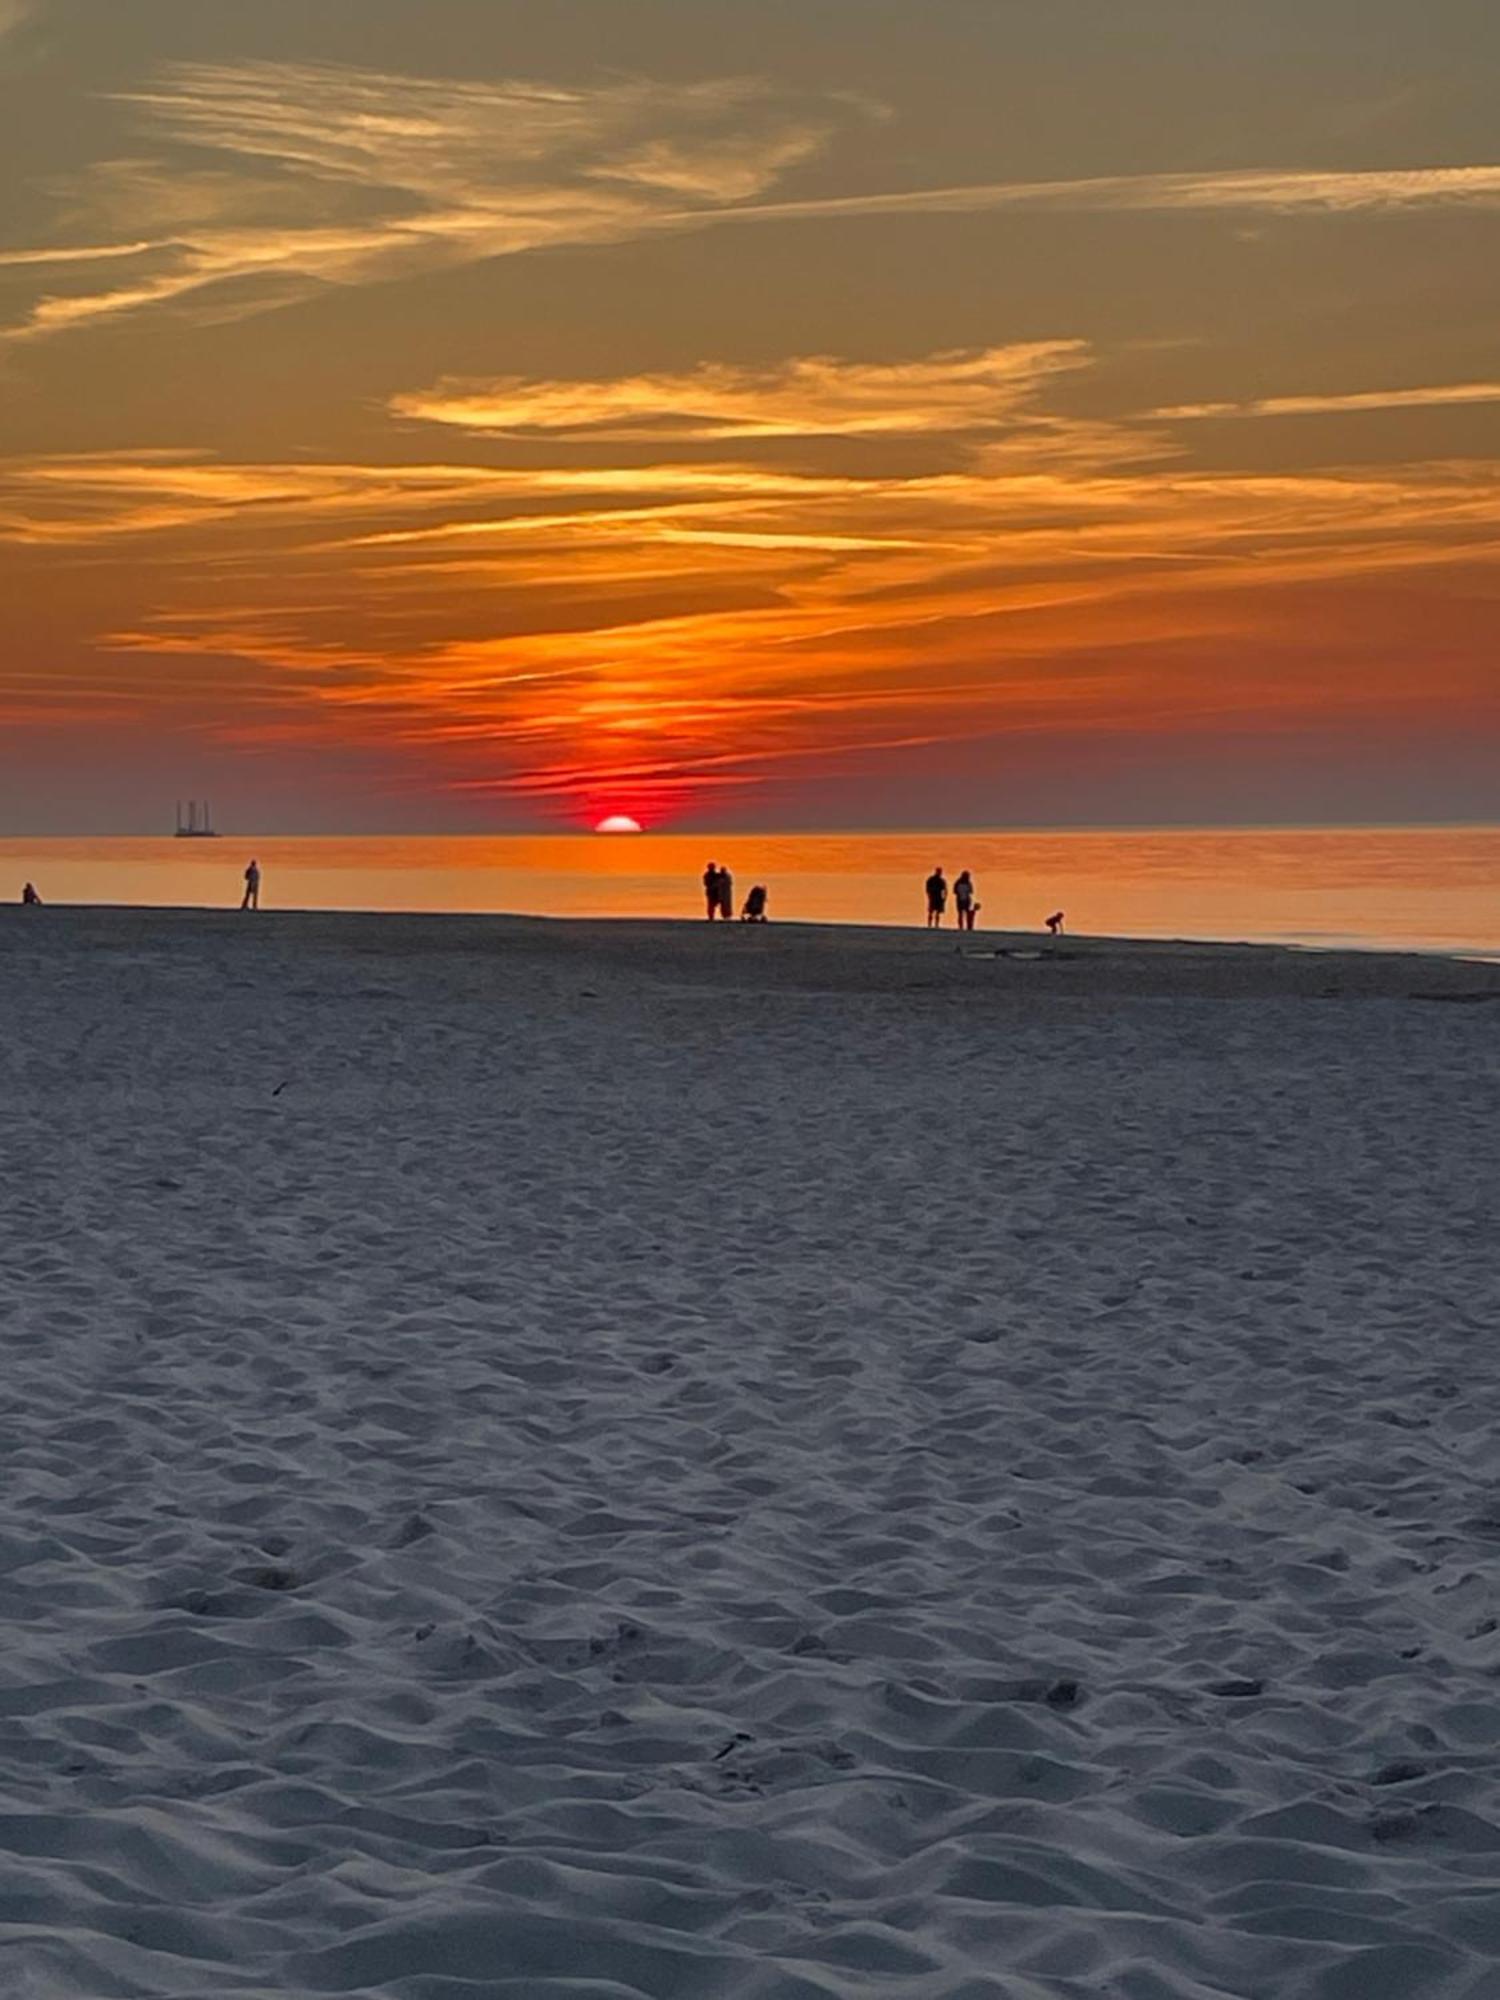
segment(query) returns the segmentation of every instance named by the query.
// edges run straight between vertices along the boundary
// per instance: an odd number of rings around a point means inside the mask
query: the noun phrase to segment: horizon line
[[[712,839],[947,838],[957,835],[1007,837],[1118,834],[1184,834],[1499,831],[1500,816],[1444,819],[1255,820],[1217,821],[1086,821],[995,824],[967,823],[940,824],[757,827],[704,825],[643,827],[638,834],[606,836],[616,845],[627,839]],[[510,840],[606,838],[594,826],[551,826],[529,828],[455,829],[274,830],[263,827],[242,831],[215,830],[218,839],[334,841],[379,840]],[[115,831],[15,832],[0,830],[0,843],[56,841],[176,841],[175,833]]]

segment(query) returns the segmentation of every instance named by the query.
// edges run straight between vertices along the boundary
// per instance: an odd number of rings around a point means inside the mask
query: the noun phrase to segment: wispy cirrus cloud
[[[1087,365],[1088,347],[1080,341],[1046,341],[947,353],[908,362],[857,362],[825,356],[794,359],[774,368],[752,369],[706,363],[683,373],[568,382],[511,376],[480,380],[447,379],[429,390],[395,397],[389,407],[398,416],[499,436],[573,438],[596,442],[687,441],[833,436],[924,435],[999,426],[1033,405],[1039,387],[1061,372]]]
[[[1333,216],[1459,206],[1500,207],[1500,163],[1455,166],[1369,170],[1252,168],[1218,171],[1154,173],[1035,182],[982,183],[786,202],[742,205],[720,220],[759,221],[908,214],[968,214],[1011,209],[1060,212],[1222,212]]]
[[[684,215],[754,198],[823,146],[839,124],[864,114],[852,99],[799,97],[742,78],[673,85],[633,80],[577,88],[416,78],[333,65],[263,62],[173,65],[155,87],[121,95],[139,121],[142,154],[102,163],[74,186],[73,223],[98,238],[100,218],[120,226],[125,243],[29,246],[14,261],[36,263],[134,256],[140,270],[106,291],[81,287],[38,299],[18,331],[33,336],[152,306],[253,310],[330,285],[358,284],[546,247],[618,241],[678,222]]]
[[[1153,418],[1165,421],[1427,410],[1500,402],[1500,383],[1484,381],[1378,390],[1266,397],[1243,402],[1221,401],[1163,407],[1150,413]]]
[[[580,87],[427,79],[320,64],[175,65],[160,89],[125,94],[160,136],[266,162],[278,170],[302,168],[326,183],[402,190],[413,196],[447,196],[456,211],[488,190],[508,192],[524,182],[523,168],[535,167],[549,186],[561,172],[575,182],[700,193],[712,200],[741,199],[761,191],[789,165],[817,150],[829,135],[831,100],[821,100],[813,118],[752,79],[720,79],[673,86],[638,80]]]
[[[137,123],[137,149],[79,176],[69,194],[64,240],[20,246],[4,262],[13,274],[54,267],[62,280],[27,304],[8,337],[35,338],[158,307],[219,319],[295,302],[325,287],[361,285],[547,248],[582,247],[734,223],[999,212],[1230,212],[1290,216],[1404,213],[1446,206],[1500,207],[1500,165],[1371,170],[1262,168],[985,183],[776,200],[786,177],[881,109],[844,94],[787,91],[743,77],[674,85],[637,79],[579,86],[421,78],[333,64],[266,62],[174,64],[152,84],[119,97]],[[117,260],[128,267],[115,284],[93,282],[90,267]]]
[[[149,240],[99,245],[82,244],[28,249],[7,249],[0,245],[0,269],[21,269],[51,265],[85,264],[93,262],[118,260],[148,254],[155,247]]]
[[[613,467],[511,469],[437,464],[231,463],[195,451],[163,450],[129,454],[74,454],[16,459],[0,464],[0,538],[31,546],[92,542],[230,522],[260,530],[334,523],[366,545],[432,538],[458,539],[507,532],[535,523],[543,529],[561,519],[554,511],[559,500],[587,508],[599,520],[647,502],[653,509],[791,498],[806,500],[884,483],[810,473],[780,472],[750,463],[662,464]],[[439,523],[360,535],[353,532],[367,518],[425,522],[435,515]]]

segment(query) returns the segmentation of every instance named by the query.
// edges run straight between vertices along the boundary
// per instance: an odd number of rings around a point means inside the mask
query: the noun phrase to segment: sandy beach
[[[0,1441],[0,1857],[0,1991],[34,2000],[331,1996],[427,2000],[1500,2000],[1500,1288],[1495,1267],[1500,965],[999,936],[632,923],[0,909]]]

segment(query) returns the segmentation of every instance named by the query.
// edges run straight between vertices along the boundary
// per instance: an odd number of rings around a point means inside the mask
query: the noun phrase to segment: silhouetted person
[[[946,910],[949,888],[942,869],[939,865],[927,879],[925,886],[927,910],[927,928],[940,928]]]
[[[975,890],[970,871],[964,869],[953,884],[953,895],[958,928],[962,931],[972,931],[978,907],[975,897]]]
[[[721,873],[716,862],[711,860],[707,863],[702,879],[706,905],[706,916],[709,921],[713,921],[720,913],[721,895]]]
[[[1046,918],[1046,926],[1048,930],[1054,937],[1062,934],[1064,927],[1064,911],[1058,911]]]
[[[766,923],[766,909],[768,898],[768,891],[764,885],[753,885],[747,895],[741,915],[742,922],[755,923]]]
[[[240,910],[258,910],[261,873],[257,859],[252,858],[244,872],[245,888]]]
[[[21,900],[23,906],[41,906],[42,900],[33,884],[29,881],[24,884]]]
[[[719,915],[724,922],[732,921],[734,916],[734,901],[733,878],[730,870],[726,867],[719,869]]]

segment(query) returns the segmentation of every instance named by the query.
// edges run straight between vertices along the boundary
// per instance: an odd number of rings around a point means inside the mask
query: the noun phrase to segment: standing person
[[[717,862],[710,860],[707,864],[702,877],[702,883],[705,895],[707,919],[711,922],[719,915],[721,900],[720,883],[721,877]]]
[[[261,873],[258,861],[252,857],[244,872],[245,889],[240,908],[244,910],[258,910]]]
[[[732,922],[734,915],[734,897],[732,873],[728,867],[719,869],[719,915],[724,922]]]
[[[927,910],[927,928],[937,928],[941,926],[946,909],[949,889],[941,866],[937,866],[927,880],[925,886]]]
[[[975,897],[975,889],[970,870],[964,869],[954,881],[953,894],[958,928],[962,931],[972,931],[978,907]]]

